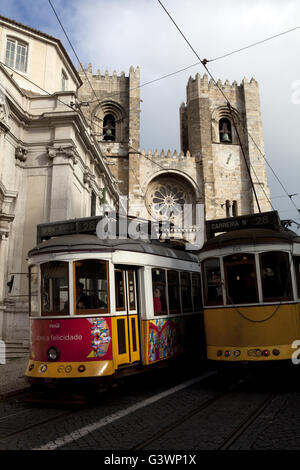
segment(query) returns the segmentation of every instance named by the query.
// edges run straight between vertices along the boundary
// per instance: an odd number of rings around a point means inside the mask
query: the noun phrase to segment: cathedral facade
[[[127,77],[124,72],[119,75],[115,72],[111,75],[107,72],[101,74],[99,70],[94,75],[91,64],[87,69],[79,71],[83,84],[79,91],[79,99],[90,104],[83,111],[86,117],[90,121],[101,148],[119,185],[120,192],[128,197],[128,210],[129,214],[147,218],[159,219],[177,215],[183,205],[195,203],[204,204],[206,220],[262,212],[270,210],[270,196],[266,174],[258,82],[252,78],[250,82],[244,79],[241,84],[209,80],[207,75],[190,78],[187,85],[186,103],[182,103],[179,110],[181,146],[179,151],[146,151],[140,148],[140,96],[139,91],[140,69],[131,67]]]

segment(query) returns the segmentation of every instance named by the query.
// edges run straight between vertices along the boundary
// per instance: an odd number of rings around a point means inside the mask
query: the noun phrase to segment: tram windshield
[[[41,264],[41,278],[42,312],[42,316],[55,315],[68,315],[69,311],[69,286],[68,263],[64,262],[55,261]]]
[[[294,264],[296,277],[297,289],[297,297],[300,298],[300,257],[298,256],[296,257],[294,257]]]
[[[76,314],[94,313],[101,312],[108,312],[108,293],[107,270],[107,262],[100,260],[80,260],[75,263],[75,272],[76,290],[75,294],[76,298]]]
[[[243,253],[224,257],[224,267],[226,283],[226,287],[227,299],[229,304],[257,303],[259,301],[258,296],[255,262],[255,258],[254,254]]]
[[[290,266],[288,253],[280,252],[267,252],[260,255],[262,275],[262,280],[263,298],[265,301],[269,301],[281,299],[292,299],[292,290]]]
[[[221,275],[220,266],[220,260],[216,258],[206,259],[203,263],[204,277],[204,289],[205,305],[218,305],[223,304],[222,291]]]

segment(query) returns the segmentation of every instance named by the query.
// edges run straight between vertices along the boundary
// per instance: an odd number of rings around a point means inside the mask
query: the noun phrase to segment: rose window
[[[175,181],[171,183],[169,178],[168,181],[160,181],[150,184],[147,194],[147,206],[149,211],[155,218],[162,219],[177,218],[175,217],[181,216],[184,208],[184,204],[189,204],[193,202],[191,190],[187,189],[183,183]]]

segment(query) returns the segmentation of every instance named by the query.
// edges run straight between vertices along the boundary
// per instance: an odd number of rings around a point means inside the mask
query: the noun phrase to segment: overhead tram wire
[[[300,29],[300,26],[296,26],[296,27],[269,37],[251,44],[235,50],[220,56],[207,60],[207,62],[213,62],[219,60],[237,53],[269,41],[273,39],[289,33],[294,31]]]
[[[223,95],[226,101],[229,106],[229,110],[232,117],[234,126],[240,142],[239,132],[238,133],[230,105],[230,104],[222,89],[221,90],[214,78],[210,72],[206,67],[207,59],[201,60],[201,59],[183,34],[178,27],[161,2],[158,0],[161,5],[168,15],[180,33],[188,43],[199,60],[199,62],[190,66],[184,68],[172,73],[166,75],[157,79],[152,80],[146,83],[134,88],[138,88],[168,77],[192,67],[197,65],[201,63],[206,69],[208,73],[216,85]],[[90,102],[98,102],[101,108],[103,109],[100,101],[90,81],[86,72],[83,67],[78,55],[76,52],[74,47],[51,1],[52,0],[48,0],[49,3],[64,33],[77,60],[83,71],[85,75],[89,85],[93,92],[96,98],[96,100]],[[260,213],[260,208],[257,197],[255,189],[247,161],[244,154],[244,150],[241,144],[241,148],[251,183],[256,200],[257,205]],[[132,149],[157,165],[162,169],[166,170],[164,167],[153,160],[149,157],[143,154],[139,150],[132,148]],[[290,29],[289,31],[278,34],[281,35],[291,31]],[[91,125],[93,125],[93,121],[88,119]],[[271,39],[279,35],[277,35],[267,39]],[[256,44],[245,47],[251,47]],[[267,196],[264,190],[263,191],[267,198]],[[126,116],[121,119],[122,121]]]
[[[256,46],[276,38],[294,31],[300,28],[300,26],[298,26],[288,30],[269,37],[238,49],[232,51],[221,56],[216,57],[212,59],[206,59],[207,63],[216,61],[240,52]],[[199,65],[203,62],[200,61],[175,71],[154,79],[148,81],[138,86],[130,88],[130,90],[134,90],[162,80],[170,77],[182,72]],[[88,103],[93,103],[99,100],[92,100]],[[109,96],[111,96],[120,92],[114,92]]]
[[[100,106],[102,107],[99,99],[86,73],[81,64],[82,64],[71,42],[61,21],[58,16],[52,3],[51,0],[48,0],[49,4],[50,4],[55,15],[72,49],[75,55],[77,60],[81,67],[87,79],[88,83],[97,99],[93,102],[99,102]],[[168,170],[157,162],[133,147],[131,146],[130,146],[134,152],[143,156],[158,166],[162,169],[167,172]],[[122,120],[126,117],[128,117],[127,113],[121,120]],[[91,124],[93,124],[93,120],[89,120]]]
[[[69,37],[57,13],[51,1],[52,0],[47,0],[50,5],[61,27],[70,46],[82,70],[86,78],[88,83],[94,94],[101,108],[103,109],[102,105],[99,99],[98,98],[96,93],[82,64]],[[121,120],[124,119],[123,117]]]
[[[165,12],[181,35],[187,43],[200,62],[204,67],[211,78],[223,96],[226,101],[226,103],[233,121],[234,127],[237,134],[240,145],[245,162],[248,173],[253,190],[256,200],[257,205],[260,213],[260,207],[258,201],[256,192],[246,158],[239,134],[237,128],[232,111],[231,105],[228,99],[225,94],[216,81],[206,65],[210,61],[206,59],[202,60],[179,27],[174,20],[168,11],[164,6],[160,0],[157,0]],[[263,153],[249,132],[247,130],[247,133],[271,169],[273,173],[276,177],[278,181],[280,181],[276,174],[267,161]],[[299,216],[300,211],[294,203],[294,202],[285,189],[281,182],[280,183],[289,197],[297,211]],[[300,28],[300,26],[279,34],[271,37],[270,39],[292,31],[296,29]],[[257,44],[257,43],[250,46],[247,46],[243,49],[251,47]],[[220,56],[219,58],[213,59],[216,60],[225,56]],[[238,50],[232,52],[232,54],[238,52]],[[259,42],[264,42],[268,39]]]

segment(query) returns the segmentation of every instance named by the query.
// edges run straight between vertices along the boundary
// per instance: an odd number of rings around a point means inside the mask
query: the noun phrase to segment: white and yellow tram
[[[200,270],[196,255],[155,241],[113,240],[100,240],[96,235],[77,233],[67,234],[67,222],[62,222],[63,230],[57,230],[65,235],[48,237],[29,252],[30,321],[31,335],[31,350],[26,375],[31,383],[64,379],[85,379],[89,378],[106,379],[137,372],[175,356],[203,347],[203,327]]]
[[[300,237],[290,230],[285,230],[280,226],[272,228],[247,228],[223,233],[208,240],[200,251],[199,258],[202,269],[204,316],[207,350],[207,359],[214,361],[238,362],[291,360],[295,352],[294,341],[300,340]],[[232,222],[229,218],[227,226]],[[263,218],[258,215],[257,220]]]

